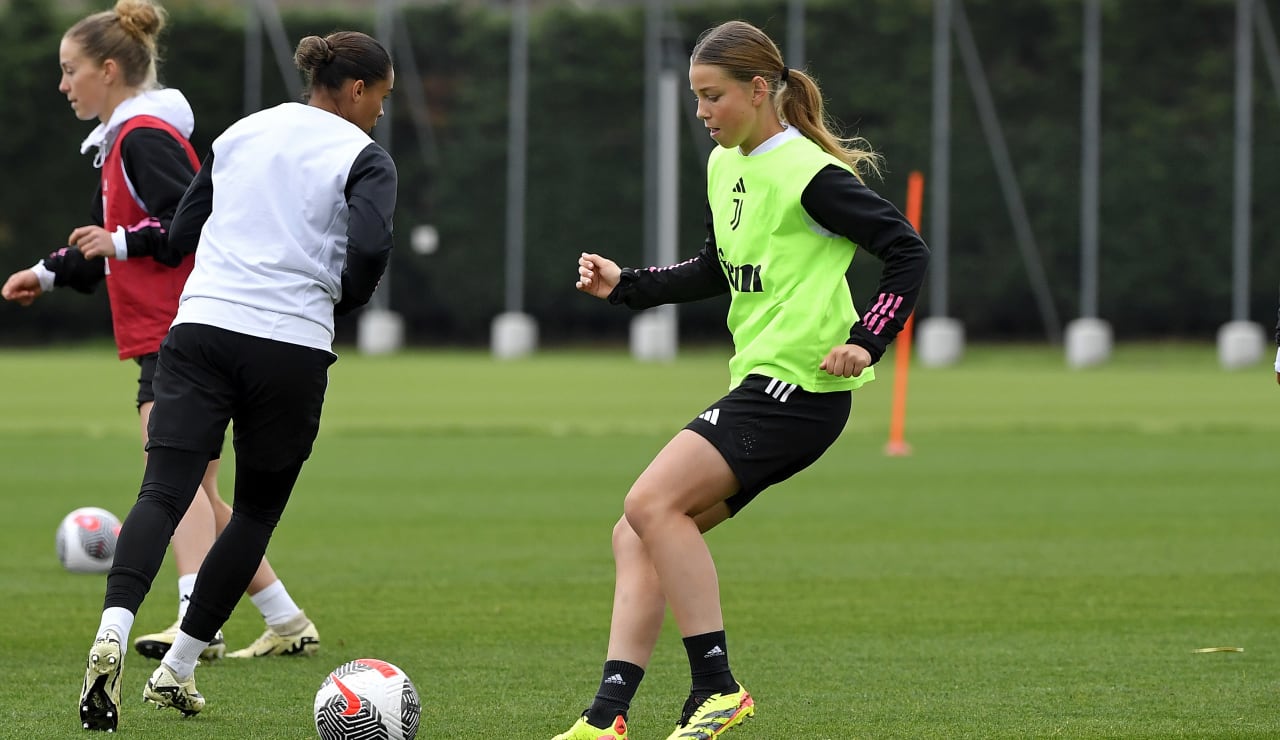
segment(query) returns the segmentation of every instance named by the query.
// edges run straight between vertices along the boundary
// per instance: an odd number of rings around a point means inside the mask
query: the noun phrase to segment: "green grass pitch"
[[[729,736],[749,740],[879,738],[1257,738],[1280,736],[1280,464],[1280,392],[1267,365],[1223,372],[1208,345],[1120,346],[1107,367],[1066,370],[1060,348],[971,347],[960,366],[912,370],[906,430],[912,456],[885,456],[894,358],[882,362],[880,380],[855,393],[854,414],[843,437],[817,465],[772,490],[709,539],[719,567],[733,667],[758,700],[757,717]],[[196,673],[209,707],[190,721],[142,705],[141,686],[155,664],[132,653],[126,661],[122,734],[158,738],[309,738],[313,695],[329,669],[353,658],[376,657],[396,663],[415,680],[424,706],[420,738],[545,740],[568,726],[595,691],[606,639],[613,576],[608,536],[628,486],[669,436],[725,390],[727,349],[690,350],[671,364],[638,364],[616,349],[551,352],[504,363],[479,352],[421,351],[370,359],[348,348],[333,369],[321,435],[268,555],[322,634],[319,657],[210,664]],[[100,505],[124,517],[136,493],[142,467],[131,395],[137,369],[97,347],[0,351],[0,446],[5,538],[0,553],[0,738],[81,738],[75,705],[84,661],[101,606],[103,577],[66,574],[56,560],[52,538],[59,519],[74,506]],[[688,689],[687,666],[670,622],[631,714],[633,738],[665,738]],[[171,558],[138,618],[134,636],[169,625],[177,607]],[[261,620],[246,598],[225,629],[232,650],[257,637]],[[1192,653],[1214,645],[1243,647],[1243,653]],[[227,460],[221,486],[230,495],[233,464]]]

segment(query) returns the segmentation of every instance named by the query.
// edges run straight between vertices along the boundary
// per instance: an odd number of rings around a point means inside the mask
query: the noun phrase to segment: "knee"
[[[150,505],[162,511],[173,527],[182,519],[194,500],[194,496],[187,498],[181,489],[156,481],[145,481],[140,489],[137,504]]]
[[[266,509],[249,505],[238,504],[233,508],[229,519],[228,526],[246,527],[269,532],[273,531],[279,523],[282,511],[273,509]]]
[[[635,554],[643,552],[644,546],[636,532],[629,522],[628,518],[624,515],[618,521],[613,529],[612,544],[615,560],[626,559]]]
[[[663,498],[650,489],[634,486],[627,495],[624,501],[624,521],[639,539],[643,539],[647,531],[663,518],[678,513]]]

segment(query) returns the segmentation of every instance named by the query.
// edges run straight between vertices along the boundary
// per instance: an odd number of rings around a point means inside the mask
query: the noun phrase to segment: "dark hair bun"
[[[295,52],[294,60],[297,68],[307,72],[313,72],[330,63],[334,58],[335,54],[328,42],[322,37],[312,35],[303,38],[299,43]]]

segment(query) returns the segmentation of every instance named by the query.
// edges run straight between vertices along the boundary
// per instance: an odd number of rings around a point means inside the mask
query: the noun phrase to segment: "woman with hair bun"
[[[119,0],[113,9],[89,15],[74,24],[62,37],[58,56],[62,73],[59,85],[78,119],[100,121],[81,146],[81,152],[94,151],[94,166],[102,171],[90,214],[93,223],[72,230],[66,246],[7,279],[2,297],[25,305],[60,286],[89,294],[105,280],[119,358],[133,360],[140,366],[136,401],[144,449],[148,439],[147,427],[154,399],[152,383],[159,346],[176,312],[179,295],[194,262],[194,255],[177,253],[167,242],[168,230],[176,208],[200,163],[188,140],[195,126],[191,105],[179,90],[159,85],[157,38],[167,23],[165,9],[146,0]],[[220,449],[212,451],[201,488],[172,539],[178,578],[178,621],[184,616],[200,563],[212,545],[217,529],[229,519],[231,511],[217,491]],[[291,638],[290,644],[306,644],[298,652],[317,649],[319,639],[314,626],[299,609],[265,560],[248,591],[274,636],[272,624]],[[160,658],[177,634],[177,621],[169,629],[139,637],[134,648],[145,657]],[[201,657],[207,660],[223,656],[226,647],[219,634]]]
[[[391,249],[397,173],[389,154],[370,138],[395,76],[387,50],[366,34],[347,31],[303,38],[294,57],[308,82],[308,102],[284,104],[246,116],[221,134],[180,202],[170,227],[168,245],[175,254],[196,256],[171,327],[160,348],[154,381],[155,403],[150,420],[147,464],[137,501],[122,525],[97,633],[89,654],[80,701],[81,724],[87,729],[113,731],[118,723],[120,675],[129,629],[162,562],[170,534],[196,494],[210,454],[234,420],[235,494],[233,514],[201,565],[189,607],[173,643],[143,689],[143,699],[191,716],[206,705],[193,680],[198,657],[216,637],[253,577],[316,437],[333,354],[334,318],[367,304],[384,272]]]

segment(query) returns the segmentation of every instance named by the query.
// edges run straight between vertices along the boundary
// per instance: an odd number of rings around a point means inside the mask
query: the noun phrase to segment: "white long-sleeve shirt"
[[[390,252],[397,174],[390,156],[357,126],[325,110],[298,103],[286,103],[241,119],[215,140],[211,154],[176,213],[169,241],[193,248],[198,233],[195,266],[183,292],[174,323],[205,323],[241,333],[331,351],[334,332],[335,303],[340,314],[367,303],[382,274]]]

